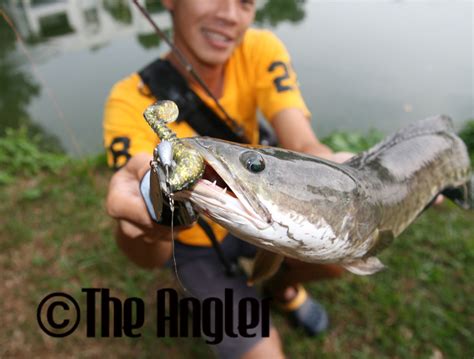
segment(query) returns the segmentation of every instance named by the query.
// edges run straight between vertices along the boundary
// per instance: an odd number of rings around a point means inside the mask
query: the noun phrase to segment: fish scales
[[[374,255],[390,244],[426,207],[440,191],[463,206],[472,208],[472,186],[470,162],[466,147],[462,141],[454,132],[450,119],[444,115],[416,122],[401,130],[367,151],[340,165],[312,156],[272,147],[254,147],[203,137],[182,139],[189,147],[194,148],[215,171],[232,193],[225,193],[208,178],[199,179],[193,187],[175,194],[176,198],[189,199],[198,211],[205,214],[226,228],[235,235],[264,249],[305,261],[319,263],[339,263],[355,274],[371,274],[383,268],[382,264]]]

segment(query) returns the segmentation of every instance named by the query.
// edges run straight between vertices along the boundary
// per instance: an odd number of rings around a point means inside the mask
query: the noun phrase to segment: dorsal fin
[[[451,118],[445,115],[439,115],[431,117],[425,119],[419,120],[401,129],[392,135],[388,137],[368,150],[359,154],[360,155],[355,156],[345,163],[350,166],[355,168],[359,168],[387,149],[396,145],[402,141],[421,136],[440,133],[455,133],[452,120]]]

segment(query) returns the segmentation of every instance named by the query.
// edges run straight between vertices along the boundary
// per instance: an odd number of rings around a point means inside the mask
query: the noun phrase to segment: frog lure
[[[187,188],[203,176],[205,167],[203,157],[193,148],[185,144],[182,140],[178,138],[174,132],[167,127],[167,124],[173,122],[178,118],[179,112],[177,105],[173,101],[166,100],[159,101],[147,108],[143,114],[146,121],[158,136],[161,141],[155,150],[152,165],[156,166],[159,162],[165,168],[166,172],[166,181],[168,185],[167,195]]]

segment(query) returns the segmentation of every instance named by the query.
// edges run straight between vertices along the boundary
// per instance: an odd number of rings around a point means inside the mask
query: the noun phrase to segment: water
[[[304,97],[313,115],[312,121],[318,135],[323,136],[336,129],[364,131],[374,127],[389,133],[411,121],[441,112],[453,117],[458,128],[467,118],[474,118],[473,20],[474,4],[466,1],[331,1],[261,0],[257,26],[272,29],[286,44],[298,75]],[[33,6],[26,6],[27,1],[4,1],[2,6],[14,20],[17,28],[25,39],[27,48],[43,81],[34,72],[24,53],[15,42],[11,31],[0,17],[0,76],[2,85],[0,93],[0,127],[15,126],[20,122],[40,125],[49,134],[56,136],[67,150],[77,156],[102,151],[101,125],[104,103],[112,85],[118,80],[145,65],[168,49],[158,40],[136,9],[126,2],[101,0],[72,1],[32,1]],[[170,19],[157,2],[147,1],[147,6],[156,21],[165,29],[170,29]],[[57,112],[54,101],[64,113],[64,119]]]

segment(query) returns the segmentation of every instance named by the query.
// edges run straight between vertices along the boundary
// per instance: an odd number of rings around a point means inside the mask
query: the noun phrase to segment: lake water
[[[272,29],[286,44],[298,75],[304,97],[313,115],[312,121],[318,135],[323,136],[337,129],[364,131],[376,128],[388,133],[414,120],[441,113],[451,115],[458,128],[466,120],[474,117],[474,88],[473,1],[331,1],[263,0],[257,2],[260,9],[256,26]],[[14,40],[12,31],[1,17],[0,80],[0,120],[3,126],[20,121],[39,124],[49,133],[58,137],[68,151],[78,156],[102,150],[101,127],[103,104],[113,83],[148,63],[167,50],[167,46],[159,42],[137,10],[125,1],[37,1],[0,1],[25,41],[29,60],[25,52]],[[153,17],[165,30],[170,28],[170,19],[158,3],[149,0],[146,5]]]

